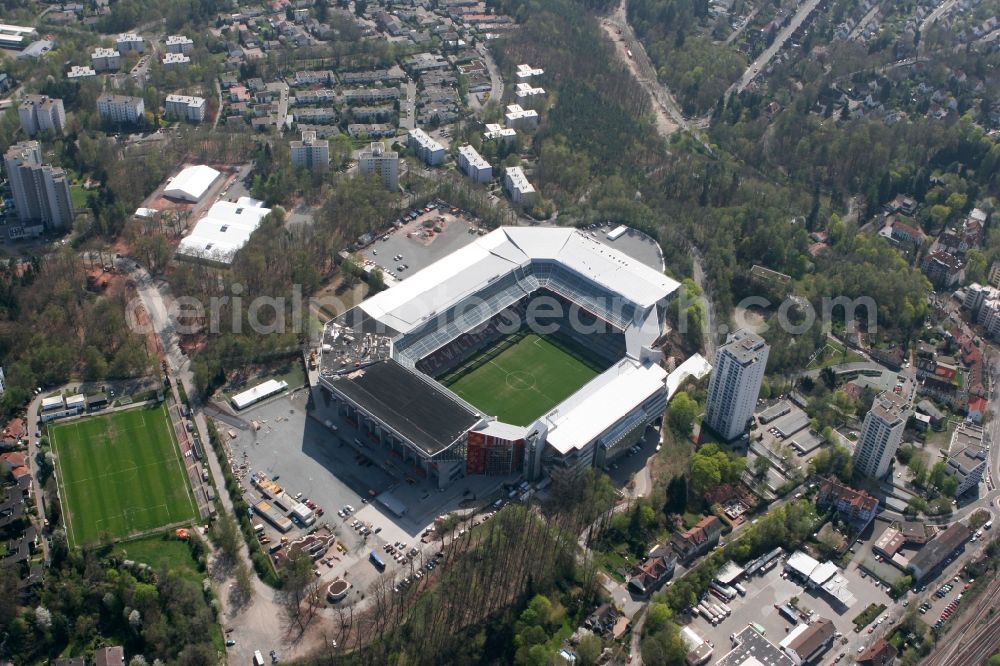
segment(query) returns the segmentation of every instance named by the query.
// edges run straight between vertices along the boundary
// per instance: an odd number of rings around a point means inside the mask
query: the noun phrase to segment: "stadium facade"
[[[375,459],[395,460],[394,466],[436,479],[440,488],[467,474],[508,474],[522,472],[531,480],[546,472],[554,476],[576,474],[590,466],[604,466],[639,440],[646,428],[663,417],[667,398],[667,376],[659,346],[666,329],[667,307],[680,285],[674,280],[607,245],[570,228],[503,227],[481,237],[327,323],[323,336],[320,381],[353,433],[339,436]],[[526,426],[505,423],[462,399],[436,379],[525,327],[563,340],[599,359],[607,369]]]

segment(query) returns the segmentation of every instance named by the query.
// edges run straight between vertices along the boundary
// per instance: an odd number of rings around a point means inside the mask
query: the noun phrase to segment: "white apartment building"
[[[359,152],[359,172],[364,175],[379,174],[382,183],[389,190],[394,192],[398,190],[399,159],[397,151],[386,151],[384,144],[380,142],[372,142],[368,150]]]
[[[726,441],[731,441],[747,432],[763,379],[770,348],[760,335],[744,330],[739,330],[728,337],[725,345],[720,348],[716,356],[716,365],[710,382],[705,417],[705,422]]]
[[[464,145],[459,148],[457,163],[460,169],[475,183],[480,184],[489,182],[492,178],[492,166],[470,145]]]
[[[144,40],[141,36],[135,33],[123,33],[118,36],[116,42],[119,53],[127,53],[132,52],[143,53],[145,49]]]
[[[35,141],[28,141],[10,146],[4,157],[5,170],[10,184],[18,217],[21,222],[40,222],[50,229],[62,229],[71,227],[73,222],[73,209],[71,199],[69,181],[62,169],[41,164],[41,153],[39,143]]]
[[[521,82],[516,84],[515,89],[515,96],[519,105],[526,106],[532,106],[543,100],[545,96],[545,90],[540,87],[534,87],[527,83]]]
[[[324,172],[329,169],[329,142],[325,140],[319,140],[315,131],[308,130],[301,133],[301,140],[290,142],[292,164],[296,167],[303,167],[315,171]]]
[[[963,302],[963,307],[968,310],[971,316],[979,325],[983,326],[988,337],[994,340],[1000,340],[1000,290],[992,286],[973,283],[965,288],[965,294]]]
[[[544,70],[540,68],[534,68],[527,64],[521,64],[517,66],[515,74],[518,79],[527,79],[536,76],[540,76],[544,74]]]
[[[483,136],[484,140],[491,141],[496,140],[502,143],[508,143],[513,141],[516,137],[516,130],[512,128],[505,128],[498,124],[490,123],[485,125],[486,129]]]
[[[165,44],[167,53],[179,53],[186,54],[192,51],[194,47],[192,39],[182,35],[172,35],[167,37]]]
[[[538,127],[539,117],[535,110],[522,108],[519,104],[514,104],[506,107],[505,119],[507,128],[520,129],[533,129]]]
[[[433,166],[439,165],[443,162],[445,154],[445,149],[440,143],[433,139],[422,129],[416,128],[411,130],[408,134],[407,146],[414,149],[418,157],[428,165]]]
[[[531,204],[534,200],[536,194],[535,189],[528,181],[521,167],[508,167],[505,171],[503,186],[511,198],[512,202],[518,205],[526,206]]]
[[[190,122],[199,123],[203,121],[205,117],[206,107],[206,100],[200,97],[172,94],[167,96],[165,104],[165,116],[174,118],[186,120]]]
[[[93,67],[73,65],[67,73],[67,78],[72,80],[77,79],[91,78],[96,76],[96,71]]]
[[[19,106],[18,111],[22,129],[29,136],[33,136],[39,132],[44,131],[62,132],[65,125],[65,112],[62,100],[42,95],[27,95]]]
[[[947,455],[947,472],[958,480],[955,496],[959,497],[981,484],[985,471],[990,443],[990,439],[982,427],[967,421],[958,425],[953,433]]]
[[[91,56],[93,69],[98,72],[107,71],[116,71],[120,69],[121,63],[121,59],[120,52],[114,49],[99,47],[94,50]]]
[[[191,63],[190,57],[181,53],[166,53],[161,63],[165,66],[187,65]]]
[[[144,102],[142,98],[129,96],[105,94],[99,97],[97,101],[97,109],[102,120],[113,123],[137,123],[144,113]]]
[[[882,478],[889,470],[890,465],[900,443],[909,414],[908,404],[902,396],[889,390],[880,394],[875,400],[871,409],[865,417],[861,433],[854,454],[854,470],[864,475],[875,478]]]

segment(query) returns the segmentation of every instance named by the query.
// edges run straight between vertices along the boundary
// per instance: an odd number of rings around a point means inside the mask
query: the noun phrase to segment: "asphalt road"
[[[781,30],[770,47],[769,47],[749,65],[739,80],[732,85],[726,93],[727,97],[732,94],[737,94],[743,91],[756,76],[764,69],[771,60],[783,47],[785,43],[814,9],[819,5],[820,0],[805,0],[787,26]]]

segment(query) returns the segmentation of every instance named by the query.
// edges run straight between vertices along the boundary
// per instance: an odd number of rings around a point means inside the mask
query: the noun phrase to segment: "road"
[[[477,52],[481,55],[490,75],[491,83],[490,100],[501,104],[504,94],[504,83],[499,71],[499,67],[496,64],[484,42],[480,42],[477,46]]]
[[[771,45],[749,65],[743,75],[729,88],[725,94],[727,98],[733,94],[740,94],[749,84],[768,64],[783,47],[791,36],[819,4],[821,0],[806,0],[799,8],[787,26],[781,30]]]
[[[847,38],[848,41],[852,41],[856,39],[875,16],[879,12],[881,8],[879,4],[875,4],[869,11],[857,24],[850,32]]]
[[[736,29],[725,39],[724,43],[728,45],[737,39],[756,16],[763,4],[760,4],[755,7],[747,16],[741,25]]]
[[[412,79],[408,79],[404,86],[406,93],[406,97],[404,111],[400,118],[400,126],[406,129],[414,129],[416,126],[416,114],[415,110],[416,96],[416,84]]]
[[[627,0],[620,0],[612,14],[602,21],[602,26],[615,46],[616,54],[650,96],[654,109],[658,133],[666,139],[680,129],[691,131],[690,125],[683,115],[678,104],[669,90],[660,83],[655,69],[644,47],[627,20]]]
[[[922,34],[945,13],[956,5],[958,0],[944,0],[920,23],[920,33]],[[920,43],[924,43],[922,39]]]

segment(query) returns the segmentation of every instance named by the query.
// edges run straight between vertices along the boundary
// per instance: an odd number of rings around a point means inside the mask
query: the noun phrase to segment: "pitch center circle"
[[[509,372],[506,378],[506,382],[511,388],[519,390],[527,390],[533,388],[535,385],[535,379],[533,375],[529,373],[521,371]]]

